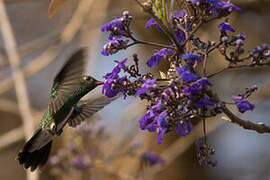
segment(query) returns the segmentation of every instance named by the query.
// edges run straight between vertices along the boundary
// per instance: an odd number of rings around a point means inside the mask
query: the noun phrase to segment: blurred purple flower
[[[158,155],[152,152],[146,152],[142,154],[141,157],[141,161],[144,163],[149,163],[149,165],[152,165],[150,166],[157,164],[163,164],[164,162],[164,160]]]
[[[69,151],[73,153],[77,153],[78,151],[76,144],[72,141],[68,143],[68,147]]]
[[[57,165],[60,161],[59,157],[56,155],[54,155],[50,157],[49,159],[49,163],[52,167],[53,166]]]
[[[84,157],[80,156],[76,156],[74,160],[73,161],[72,165],[76,168],[82,171],[86,171],[88,170],[90,166],[89,163],[88,164]]]

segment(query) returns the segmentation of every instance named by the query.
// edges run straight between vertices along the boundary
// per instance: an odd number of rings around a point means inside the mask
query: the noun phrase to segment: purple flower
[[[235,32],[235,31],[227,21],[225,21],[221,23],[218,27],[222,32],[231,31],[231,32]]]
[[[211,102],[209,96],[204,96],[202,97],[196,102],[195,106],[198,108],[206,108],[208,106],[214,106],[215,104]]]
[[[144,116],[139,120],[140,126],[141,129],[143,130],[147,129],[148,131],[153,132],[155,131],[157,126],[156,125],[156,121],[154,121],[154,117],[158,115],[159,115],[160,111],[162,107],[162,103],[163,104],[161,100],[158,100],[156,104],[150,107],[150,108]]]
[[[195,4],[201,1],[202,0],[191,0],[191,3],[194,4]]]
[[[150,123],[152,122],[153,115],[150,115],[152,114],[148,111],[139,121],[140,125],[140,129],[143,130],[147,129],[149,132],[154,132],[156,128],[155,126],[154,128]],[[149,124],[151,125],[149,126],[148,126]]]
[[[109,73],[104,76],[106,79],[105,83],[104,84],[102,89],[102,93],[106,95],[106,96],[110,98],[116,96],[120,91],[121,93],[122,89],[115,89],[113,88],[114,82],[114,80],[119,80],[119,76],[117,75],[111,74],[113,73]]]
[[[163,135],[167,132],[168,125],[166,121],[167,111],[168,110],[165,110],[159,114],[155,119],[157,122],[158,139],[158,144],[161,144],[163,139]]]
[[[147,62],[148,67],[152,67],[153,65],[158,66],[160,63],[162,58],[165,59],[167,58],[169,53],[173,53],[174,51],[172,49],[164,48],[160,50],[156,50],[156,53],[152,56],[151,57]]]
[[[149,165],[152,165],[150,166],[157,164],[163,164],[164,162],[164,161],[161,157],[156,154],[152,152],[146,152],[141,155],[141,160],[142,162],[149,163]]]
[[[84,171],[88,170],[89,166],[90,167],[88,163],[86,162],[85,158],[81,157],[82,156],[79,156],[75,157],[75,158],[72,164],[74,167],[80,170]]]
[[[248,102],[246,98],[246,96],[233,96],[233,98],[232,98],[236,103],[236,105],[241,113],[244,113],[245,111],[252,110],[254,109],[254,105]]]
[[[150,26],[155,25],[156,29],[159,29],[157,30],[162,31],[162,29],[156,22],[152,17],[151,19],[149,19],[146,23],[145,28],[147,28],[147,30]]]
[[[179,135],[184,136],[188,135],[190,133],[193,128],[191,121],[190,120],[188,121],[180,121],[176,129],[176,131]]]
[[[189,96],[189,95],[198,93],[203,90],[207,88],[208,86],[212,86],[212,84],[208,81],[206,77],[203,77],[199,79],[194,82],[190,83],[190,85],[188,86],[184,86],[183,90],[182,91],[185,95]]]
[[[180,19],[178,18],[183,18],[187,16],[187,11],[185,10],[177,11],[177,10],[173,12],[173,18]]]
[[[196,63],[194,62],[202,62],[203,60],[201,57],[192,53],[185,53],[187,54],[183,54],[182,57],[186,62],[188,65],[192,66]]]
[[[137,91],[135,95],[134,94],[135,97],[141,94],[144,94],[147,90],[151,88],[155,85],[156,79],[146,79],[144,82],[144,83],[141,88]]]
[[[206,77],[203,77],[199,79],[192,83],[191,82],[191,86],[195,86],[194,85],[198,87],[200,87],[204,89],[209,86],[212,86],[212,84],[208,81]]]
[[[111,35],[109,36],[122,36],[129,37],[128,26],[129,26],[132,19],[132,15],[131,17],[128,11],[124,11],[122,16],[118,18],[114,18],[113,20],[106,24],[101,27],[101,31],[104,32],[111,32]]]
[[[185,82],[189,82],[194,80],[198,77],[196,75],[191,72],[188,66],[182,66],[181,68],[177,67],[176,66],[176,70],[180,78],[181,77]]]
[[[125,70],[127,68],[125,64],[127,62],[127,58],[123,59],[122,61],[118,62],[118,64],[113,68],[112,72],[113,74],[117,74],[120,73],[121,69]]]
[[[227,1],[222,1],[220,2],[222,7],[223,8],[230,12],[233,11],[237,11],[241,13],[242,11],[240,8],[236,6],[231,3],[231,0],[229,0],[226,2]]]
[[[124,49],[126,48],[128,41],[129,40],[124,40],[124,38],[120,36],[113,36],[111,40],[106,44],[104,46],[101,52],[104,56],[107,56],[117,53],[119,50]]]
[[[174,33],[176,37],[180,43],[185,41],[186,39],[186,37],[184,31],[180,30],[182,29],[176,29],[178,30],[174,31]]]
[[[105,78],[106,79],[102,89],[102,93],[106,95],[106,96],[111,98],[112,97],[116,96],[118,93],[123,91],[124,90],[120,87],[116,88],[117,87],[115,83],[118,82],[120,84],[122,84],[125,79],[126,81],[126,76],[120,78],[118,74],[120,73],[121,69],[125,69],[126,68],[125,64],[127,61],[127,59],[123,59],[125,60],[120,61],[113,69],[111,73],[108,73],[104,76]]]
[[[113,32],[117,31],[121,33],[120,34],[125,32],[125,30],[123,22],[121,18],[116,18],[114,19],[108,23],[102,26],[101,29],[102,32],[109,31]]]
[[[162,108],[163,102],[160,100],[158,100],[156,104],[151,107],[150,108],[143,117],[139,120],[141,130],[148,130],[149,132],[153,132],[157,131],[158,135],[158,144],[161,144],[163,135],[167,132],[168,125],[166,120],[167,114],[167,110],[163,110],[162,112]]]
[[[224,10],[228,12],[236,11],[240,11],[241,13],[241,9],[231,3],[230,0],[227,1],[227,2],[219,0],[191,0],[192,5],[193,4],[196,4],[200,6],[209,13],[212,14],[217,14]]]

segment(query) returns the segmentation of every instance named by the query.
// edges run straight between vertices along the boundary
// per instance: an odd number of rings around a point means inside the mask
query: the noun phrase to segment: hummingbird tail
[[[52,139],[49,135],[48,137],[48,132],[45,131],[41,129],[39,129],[34,135],[25,145],[22,151],[19,153],[17,158],[20,164],[23,164],[25,168],[26,169],[30,167],[32,172],[33,171],[39,166],[40,167],[44,165],[48,160],[48,159],[50,152],[52,143]]]

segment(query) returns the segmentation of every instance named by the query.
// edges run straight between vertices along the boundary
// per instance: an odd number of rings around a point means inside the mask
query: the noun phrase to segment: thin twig
[[[15,85],[15,89],[18,101],[18,104],[21,115],[22,116],[24,132],[25,137],[28,138],[32,135],[34,128],[33,120],[31,112],[30,103],[28,97],[27,89],[24,76],[21,70],[20,69],[20,58],[17,51],[16,43],[10,23],[8,17],[3,0],[0,0],[0,27],[2,34],[3,40],[5,44],[6,51],[8,56],[8,60],[11,66],[12,70],[12,74]],[[38,178],[38,172],[32,173],[29,172],[31,171],[27,171],[27,179],[30,180],[37,180]]]
[[[21,58],[22,57],[28,55],[41,49],[49,45],[55,44],[55,43],[59,41],[59,37],[60,31],[55,31],[50,33],[49,33],[39,38],[33,40],[22,45],[18,47],[18,52]],[[5,52],[1,52],[0,50],[0,66],[3,66],[8,63],[8,62],[3,59],[7,59],[7,55]]]
[[[17,142],[20,141],[24,140],[24,130],[23,126],[16,128],[11,130],[4,134],[0,136],[0,152]]]
[[[166,48],[176,50],[176,48],[174,47],[162,44],[151,42],[139,40],[138,40],[134,42],[141,44],[154,46],[162,48]]]
[[[17,103],[14,102],[6,99],[0,99],[0,111],[1,111],[17,115],[20,115],[19,109]],[[36,115],[39,116],[42,112],[39,111],[32,108],[32,115],[33,113],[35,117]]]
[[[231,123],[233,123],[237,124],[245,129],[252,130],[253,130],[259,133],[270,133],[270,127],[265,125],[266,124],[259,122],[261,123],[254,123],[248,120],[243,120],[238,117],[233,113],[225,106],[224,105],[223,110],[224,114],[226,114],[230,120]]]
[[[82,26],[86,16],[89,9],[89,5],[91,1],[83,0],[80,4],[74,13],[73,17],[72,18],[64,29],[61,35],[60,40],[58,45],[52,46],[43,53],[38,57],[33,60],[27,65],[23,68],[23,72],[24,72],[26,77],[32,76],[33,75],[46,67],[54,60],[58,53],[58,52],[62,50],[62,46],[69,43],[74,37],[77,32],[79,31],[81,26]],[[12,78],[7,78],[6,80],[0,83],[0,94],[1,94],[9,90],[14,86],[14,81],[13,83]]]
[[[135,2],[141,6],[145,12],[148,12],[151,16],[161,28],[164,32],[168,36],[172,43],[173,42],[175,44],[179,52],[183,52],[183,47],[181,46],[174,33],[169,30],[168,27],[166,27],[158,17],[154,14],[152,10],[150,10],[146,9],[142,3],[138,0],[135,0]]]

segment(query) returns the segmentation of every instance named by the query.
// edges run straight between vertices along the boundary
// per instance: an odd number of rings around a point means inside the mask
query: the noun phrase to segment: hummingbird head
[[[94,89],[96,86],[104,84],[104,82],[99,81],[90,76],[89,76],[83,75],[85,76],[82,76],[80,81],[81,85],[81,86],[86,87],[92,89]]]

